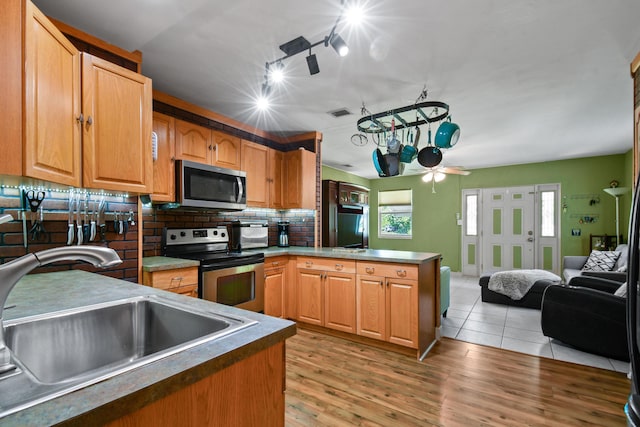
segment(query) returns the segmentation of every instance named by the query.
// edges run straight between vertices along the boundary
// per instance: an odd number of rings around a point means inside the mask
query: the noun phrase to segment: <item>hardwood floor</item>
[[[626,426],[623,410],[631,384],[624,374],[443,338],[422,363],[410,357],[298,328],[298,335],[287,340],[286,426],[498,426]]]

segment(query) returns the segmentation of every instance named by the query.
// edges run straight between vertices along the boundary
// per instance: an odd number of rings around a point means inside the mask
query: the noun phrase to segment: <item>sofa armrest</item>
[[[598,277],[594,277],[582,275],[583,276],[576,276],[570,281],[568,285],[572,287],[581,287],[598,290],[606,293],[613,294],[621,285],[621,283],[617,281],[604,279]]]
[[[572,269],[581,270],[585,264],[589,256],[564,256],[563,259],[563,269]]]
[[[582,271],[581,274],[583,276],[594,277],[619,282],[618,286],[626,281],[627,276],[626,272],[608,271]]]

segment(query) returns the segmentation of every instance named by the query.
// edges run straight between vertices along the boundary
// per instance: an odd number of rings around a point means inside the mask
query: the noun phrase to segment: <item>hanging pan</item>
[[[418,154],[418,162],[423,166],[428,168],[437,166],[442,160],[442,154],[441,150],[437,147],[433,146],[431,140],[431,131],[429,127],[428,134],[428,141],[427,146],[420,150]]]
[[[388,176],[388,168],[385,157],[379,148],[373,151],[373,162],[377,172],[380,177]]]
[[[400,161],[404,163],[410,163],[417,157],[418,151],[417,147],[419,142],[420,134],[420,129],[416,125],[416,133],[415,140],[411,141],[412,145],[405,145],[400,153]],[[413,135],[411,132],[409,138],[412,139]]]

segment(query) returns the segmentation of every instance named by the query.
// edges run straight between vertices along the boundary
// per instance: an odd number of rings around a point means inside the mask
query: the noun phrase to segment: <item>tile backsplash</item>
[[[277,246],[277,223],[282,220],[289,221],[289,245],[294,246],[314,246],[315,241],[314,234],[314,228],[315,212],[310,210],[295,210],[279,211],[271,209],[249,209],[237,212],[194,211],[172,210],[163,210],[146,207],[143,211],[143,256],[156,256],[161,255],[161,239],[163,227],[174,228],[187,228],[210,227],[228,224],[234,220],[267,220],[269,225],[269,246]]]

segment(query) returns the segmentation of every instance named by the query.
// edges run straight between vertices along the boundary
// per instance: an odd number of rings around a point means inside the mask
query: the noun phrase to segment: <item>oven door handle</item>
[[[236,202],[237,203],[241,203],[244,191],[244,187],[242,183],[242,179],[240,177],[236,177],[239,191],[238,192],[238,196]]]

